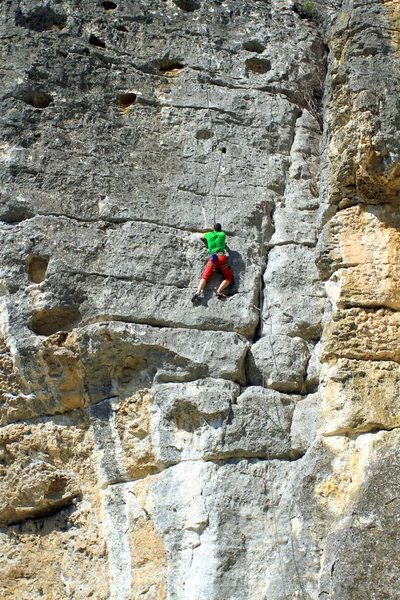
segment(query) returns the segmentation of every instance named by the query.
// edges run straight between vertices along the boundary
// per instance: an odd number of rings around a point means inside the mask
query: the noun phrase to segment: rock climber
[[[233,283],[233,274],[228,261],[225,250],[226,240],[226,234],[222,231],[220,223],[215,223],[213,230],[205,233],[200,233],[196,236],[207,242],[209,257],[203,272],[196,292],[192,297],[192,303],[203,297],[203,291],[209,278],[216,269],[221,270],[224,278],[216,290],[216,294],[219,299],[227,298],[223,291],[226,287]]]

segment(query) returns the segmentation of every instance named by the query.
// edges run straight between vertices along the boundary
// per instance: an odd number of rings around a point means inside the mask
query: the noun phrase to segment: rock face
[[[143,0],[137,1],[3,0],[0,17],[2,92],[0,231],[0,539],[0,594],[3,599],[188,600],[345,600],[398,598],[400,320],[400,141],[398,111],[400,47],[398,3],[391,1],[359,0],[300,2],[288,0]],[[212,292],[221,277],[215,273],[198,305],[190,301],[208,253],[194,233],[210,227],[219,220],[228,234],[229,259],[236,278],[228,299],[220,302]]]

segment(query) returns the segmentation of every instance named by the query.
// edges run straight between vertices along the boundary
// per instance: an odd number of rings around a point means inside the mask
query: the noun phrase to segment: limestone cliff
[[[3,0],[0,5],[2,95],[0,231],[0,439],[0,597],[6,600],[70,599],[119,600],[361,600],[398,598],[400,368],[400,139],[399,126],[400,6],[397,0],[189,0]],[[207,253],[194,232],[210,227],[219,220],[228,234],[229,256],[236,280],[226,301],[215,298],[216,273],[199,304],[190,303]]]

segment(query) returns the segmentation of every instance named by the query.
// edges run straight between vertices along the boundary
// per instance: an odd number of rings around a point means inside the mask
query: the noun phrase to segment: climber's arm
[[[196,233],[195,232],[195,236],[202,240],[206,240],[206,234],[212,232],[213,230],[208,228],[204,228],[202,232]]]

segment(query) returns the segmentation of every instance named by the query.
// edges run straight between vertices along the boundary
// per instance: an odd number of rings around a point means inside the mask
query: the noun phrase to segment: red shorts
[[[232,283],[233,281],[233,273],[229,265],[228,258],[223,255],[216,255],[216,261],[214,262],[209,258],[203,272],[201,276],[202,279],[208,280],[212,274],[216,269],[220,269],[225,279]]]

